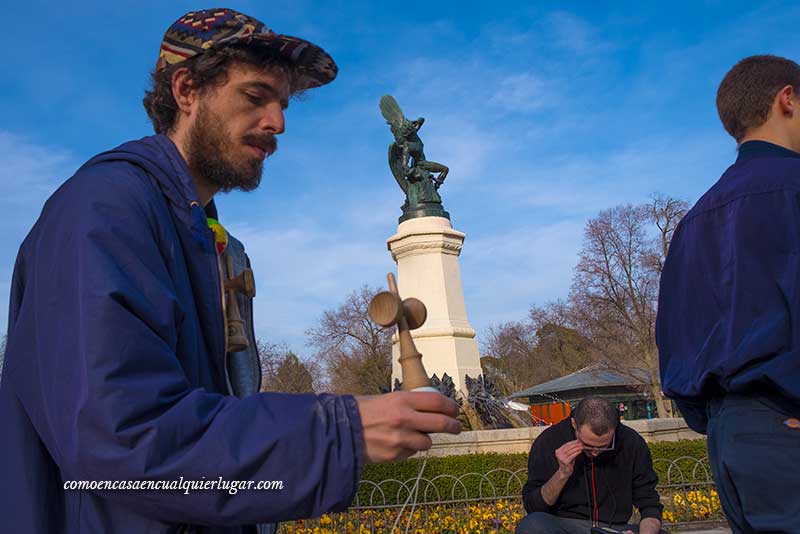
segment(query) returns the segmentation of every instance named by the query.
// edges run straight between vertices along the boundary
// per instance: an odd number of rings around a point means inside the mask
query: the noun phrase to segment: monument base
[[[397,234],[388,239],[387,244],[398,267],[398,287],[401,298],[416,297],[423,301],[429,311],[425,325],[411,333],[417,348],[423,355],[422,361],[429,376],[435,374],[441,379],[445,373],[452,377],[456,390],[466,394],[465,375],[475,378],[481,375],[480,356],[475,338],[476,333],[468,322],[462,289],[458,257],[463,246],[465,234],[453,229],[448,217],[427,217],[412,218],[399,224]],[[399,348],[396,335],[393,339],[393,367],[392,382],[401,376],[398,360]]]
[[[444,210],[441,204],[433,204],[433,203],[427,206],[423,205],[419,205],[414,209],[409,209],[405,206],[402,207],[403,211],[403,215],[398,220],[399,224],[411,219],[426,217],[442,217],[449,220],[450,216],[448,212]]]

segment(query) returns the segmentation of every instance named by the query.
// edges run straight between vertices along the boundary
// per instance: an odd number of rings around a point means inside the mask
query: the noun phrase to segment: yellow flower
[[[327,514],[323,514],[320,518],[320,524],[323,525],[330,525],[332,521],[331,522],[331,517]]]

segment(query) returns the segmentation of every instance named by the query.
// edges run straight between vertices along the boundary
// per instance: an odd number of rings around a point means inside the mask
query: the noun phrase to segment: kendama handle
[[[423,365],[422,360],[422,355],[417,349],[411,335],[407,319],[405,313],[401,313],[397,324],[399,341],[400,355],[399,362],[401,366],[402,380],[402,390],[411,390],[423,387],[430,387],[431,384]],[[398,299],[400,298],[396,282],[393,273],[389,273],[387,277],[390,290]]]
[[[387,275],[387,279],[389,287],[390,292],[391,292],[399,297],[399,291],[396,282],[396,280],[393,273],[388,273]]]

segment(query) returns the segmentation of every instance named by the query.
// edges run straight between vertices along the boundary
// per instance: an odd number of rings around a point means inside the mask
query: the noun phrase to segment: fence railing
[[[465,534],[493,532],[497,534],[513,534],[516,524],[525,514],[521,499],[522,488],[527,478],[527,470],[494,469],[484,473],[471,472],[458,475],[439,475],[429,479],[424,477],[406,480],[386,479],[379,482],[361,481],[357,496],[349,510],[343,513],[326,515],[315,519],[282,523],[280,532],[287,534],[384,534],[395,533],[434,534]],[[682,457],[674,460],[655,459],[654,466],[660,477],[658,489],[664,506],[665,527],[679,523],[683,525],[724,521],[708,462],[690,457]]]
[[[654,459],[653,463],[660,479],[658,488],[664,507],[664,523],[679,523],[684,524],[725,521],[710,467],[706,458],[700,459],[686,456],[674,460]]]

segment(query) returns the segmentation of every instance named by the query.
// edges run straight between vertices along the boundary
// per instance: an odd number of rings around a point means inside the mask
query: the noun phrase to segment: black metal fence
[[[338,514],[325,515],[320,518],[284,523],[279,531],[285,534],[387,534],[391,533],[438,534],[513,534],[516,524],[525,514],[521,499],[522,486],[527,478],[526,470],[495,469],[484,473],[471,472],[458,475],[439,475],[430,479],[423,477],[407,480],[386,479],[380,482],[362,481],[356,498],[349,511]],[[659,492],[664,506],[664,520],[666,529],[676,525],[685,527],[724,522],[719,500],[707,460],[688,457],[683,457],[672,460],[656,459],[653,464],[660,476]]]

